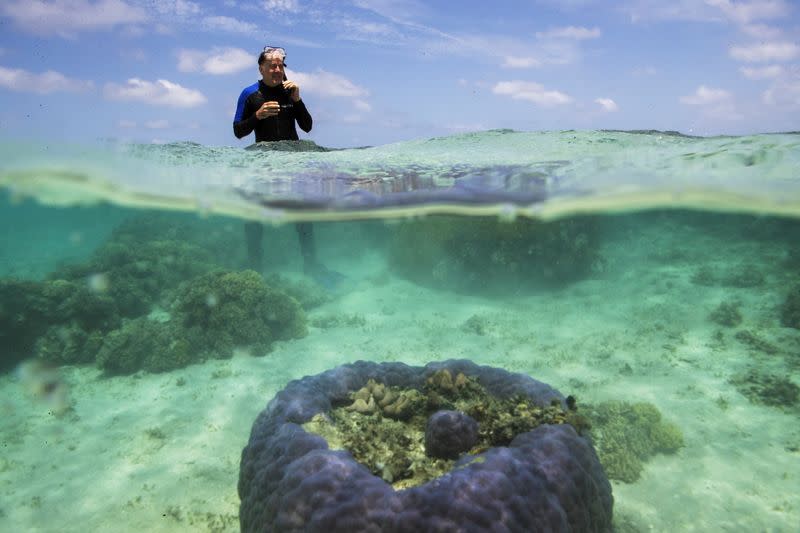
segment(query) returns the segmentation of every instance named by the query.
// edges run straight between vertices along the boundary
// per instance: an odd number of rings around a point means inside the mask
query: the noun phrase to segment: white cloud
[[[155,120],[144,122],[144,126],[149,129],[165,129],[171,127],[168,121],[164,119],[158,119],[160,120]]]
[[[122,129],[133,129],[137,127],[137,123],[134,121],[122,119],[118,121],[117,126]]]
[[[249,34],[256,33],[258,29],[258,26],[252,23],[239,20],[238,19],[226,16],[207,16],[202,19],[201,24],[208,29],[213,30],[219,30],[239,34]]]
[[[615,112],[619,110],[618,106],[614,100],[609,98],[598,98],[593,101],[598,104],[599,104],[604,112]]]
[[[542,64],[540,60],[536,58],[532,57],[506,56],[502,66],[510,68],[525,68],[538,67]]]
[[[566,104],[573,100],[567,95],[558,91],[547,90],[540,84],[533,82],[517,81],[502,81],[497,83],[492,89],[493,94],[512,96],[510,98],[530,101],[542,107],[549,107]]]
[[[795,112],[800,109],[800,66],[796,65],[782,69],[780,75],[772,80],[770,87],[761,95],[764,103],[768,105],[791,110]]]
[[[198,91],[185,88],[178,84],[163,79],[152,82],[134,78],[130,78],[125,85],[109,83],[104,86],[104,94],[107,99],[125,101],[137,101],[149,104],[176,107],[192,107],[200,105],[207,101],[206,97]]]
[[[744,118],[742,114],[736,110],[732,94],[722,89],[711,88],[701,84],[693,94],[679,98],[681,103],[699,108],[699,114],[708,118],[720,121],[738,121]]]
[[[756,20],[773,19],[785,16],[790,12],[790,7],[788,3],[782,0],[742,0],[738,1],[726,0],[704,0],[708,5],[718,8],[728,18],[741,24],[748,24]]]
[[[794,78],[796,79],[780,80],[762,94],[762,99],[765,104],[780,107],[796,110],[800,109],[800,78]]]
[[[709,88],[704,85],[700,85],[694,94],[681,97],[679,102],[689,105],[705,105],[718,104],[722,102],[730,101],[731,95],[729,92],[722,89]]]
[[[705,3],[694,0],[680,0],[668,2],[661,0],[632,0],[625,3],[622,8],[629,16],[633,23],[651,20],[687,20],[698,21],[719,20],[718,10],[712,8]]]
[[[660,0],[628,0],[623,7],[624,11],[628,13],[633,23],[642,20],[681,20],[713,22],[731,21],[741,25],[748,24],[761,20],[774,19],[786,16],[790,13],[791,9],[790,3],[785,0],[675,0],[667,2]]]
[[[249,69],[255,69],[257,62],[253,55],[241,49],[227,48],[215,53],[204,61],[204,72],[217,75],[234,73]]]
[[[535,37],[542,39],[550,38],[584,40],[597,38],[601,36],[601,32],[599,28],[595,27],[590,29],[584,27],[569,26],[565,27],[561,27],[553,28],[545,32],[537,32]]]
[[[767,79],[776,78],[782,76],[785,71],[783,67],[779,65],[768,65],[770,66],[758,67],[740,67],[740,72],[747,78],[753,80]]]
[[[420,20],[425,18],[431,11],[424,1],[422,2],[415,0],[354,0],[353,3],[356,7],[370,11],[392,21],[403,23],[407,23],[411,20]]]
[[[353,103],[354,107],[359,111],[363,112],[367,112],[371,111],[372,107],[369,103],[365,101],[360,99],[357,99],[353,101]]]
[[[184,17],[201,13],[202,9],[200,5],[194,2],[187,0],[159,0],[150,3],[155,11],[162,15],[174,15],[180,17]]]
[[[749,36],[757,39],[766,40],[776,40],[783,34],[782,29],[764,24],[746,24],[741,27],[742,31]]]
[[[407,43],[409,37],[390,24],[366,21],[346,16],[337,21],[338,38],[348,40],[366,42],[380,44],[386,44],[390,43],[401,44]]]
[[[299,6],[297,0],[264,0],[262,3],[264,8],[269,11],[282,11],[295,12],[299,11]]]
[[[16,91],[44,94],[56,92],[83,92],[92,90],[94,86],[91,81],[72,79],[58,72],[50,70],[40,73],[35,73],[21,69],[11,69],[0,66],[0,86]]]
[[[301,94],[306,91],[315,94],[326,97],[340,97],[363,98],[369,95],[369,92],[364,88],[357,85],[343,76],[319,69],[312,73],[296,72],[286,68],[287,77],[298,84],[301,90]]]
[[[178,51],[178,70],[182,72],[201,72],[214,75],[222,75],[236,73],[248,69],[256,70],[256,59],[254,55],[238,48],[214,48],[210,51],[190,50],[186,49]]]
[[[64,37],[70,37],[79,32],[111,29],[119,25],[143,22],[148,18],[142,9],[128,4],[122,0],[98,0],[93,2],[89,0],[14,0],[1,2],[0,13],[14,21],[16,25],[28,32],[45,35],[55,34]]]
[[[788,61],[800,57],[800,46],[791,42],[766,42],[743,46],[735,46],[731,47],[730,52],[731,57],[740,61],[749,62]]]

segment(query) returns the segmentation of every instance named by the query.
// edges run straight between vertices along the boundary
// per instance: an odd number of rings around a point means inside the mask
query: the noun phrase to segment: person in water
[[[307,134],[312,128],[312,118],[300,95],[300,87],[296,82],[288,80],[285,71],[285,49],[277,47],[265,47],[258,57],[258,66],[262,79],[242,91],[239,97],[233,124],[233,131],[237,138],[243,138],[254,132],[256,142],[299,140],[296,124]],[[311,223],[296,223],[305,273],[320,281],[330,278],[333,273],[317,262]],[[259,272],[262,272],[263,248],[263,224],[256,222],[249,222],[244,225],[249,267]]]
[[[295,121],[306,134],[312,130],[312,118],[300,96],[300,87],[294,82],[287,79],[285,72],[285,52],[283,48],[267,47],[258,56],[258,66],[262,79],[242,91],[239,97],[233,125],[234,134],[240,139],[255,131],[255,142],[289,140],[299,140],[295,125]]]

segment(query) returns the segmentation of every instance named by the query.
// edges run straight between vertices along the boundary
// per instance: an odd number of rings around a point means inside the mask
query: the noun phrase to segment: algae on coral
[[[394,388],[370,379],[361,389],[350,394],[350,404],[335,406],[330,412],[317,414],[304,428],[325,438],[330,449],[343,449],[350,452],[356,460],[398,489],[419,485],[446,473],[454,467],[456,461],[430,457],[425,451],[425,430],[429,417],[434,413],[444,409],[460,411],[474,418],[479,423],[478,442],[467,455],[479,454],[491,447],[508,445],[516,435],[529,431],[542,424],[561,424],[570,422],[572,414],[563,410],[560,402],[544,408],[538,406],[530,399],[520,395],[502,399],[493,396],[475,379],[459,373],[454,376],[445,368],[429,376],[422,390]]]

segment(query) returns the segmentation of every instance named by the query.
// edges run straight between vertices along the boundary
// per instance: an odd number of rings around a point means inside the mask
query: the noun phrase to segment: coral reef
[[[234,347],[249,347],[257,354],[269,351],[275,341],[304,337],[307,332],[305,313],[295,299],[268,285],[258,273],[249,270],[238,272],[214,271],[198,277],[182,285],[178,291],[173,307],[174,319],[186,330],[193,349],[216,357],[232,355]]]
[[[763,272],[756,266],[752,264],[740,264],[726,269],[713,268],[707,265],[703,265],[696,270],[691,278],[692,283],[705,286],[721,286],[739,288],[749,288],[762,286],[766,283],[766,278]]]
[[[425,430],[425,450],[429,456],[442,459],[457,459],[459,455],[472,449],[478,442],[478,422],[468,415],[460,411],[448,410],[439,410],[429,417]]]
[[[477,315],[473,315],[463,323],[460,328],[463,331],[476,334],[481,336],[486,335],[491,325],[490,321],[485,317]]]
[[[174,291],[185,280],[209,271],[214,267],[207,252],[195,245],[178,241],[162,240],[152,240],[140,242],[131,242],[110,240],[98,249],[87,263],[63,267],[50,275],[50,279],[65,279],[81,283],[93,277],[100,277],[105,290],[117,306],[121,315],[125,317],[137,317],[149,313],[156,304],[166,305]]]
[[[771,355],[777,354],[780,351],[778,347],[770,343],[759,336],[748,330],[740,330],[734,336],[735,338],[753,350],[759,352]]]
[[[800,285],[796,285],[788,292],[780,308],[781,318],[781,324],[786,327],[800,329]]]
[[[351,314],[341,313],[335,314],[331,313],[312,318],[311,323],[312,326],[323,329],[327,329],[339,327],[348,327],[353,328],[366,326],[367,321],[363,315],[357,313]]]
[[[526,376],[462,361],[447,361],[414,368],[400,363],[379,364],[362,361],[292,382],[280,391],[255,421],[247,447],[242,452],[239,485],[241,530],[246,531],[365,531],[488,530],[499,527],[513,531],[611,531],[613,501],[611,489],[589,440],[578,433],[567,421],[567,403],[557,391]],[[486,422],[468,411],[488,399],[526,411],[539,414],[539,422],[512,437],[508,445],[494,446],[479,442],[457,460],[430,458],[424,452],[425,427],[432,414],[445,410],[462,412],[480,425]],[[399,402],[413,390],[417,394],[407,401],[410,410],[395,418],[385,415],[384,406]],[[496,433],[507,437],[505,432],[478,429],[478,441]],[[498,411],[486,408],[484,415],[495,416]]]
[[[9,370],[28,357],[32,350],[37,340],[47,329],[51,314],[48,303],[44,297],[43,285],[39,282],[8,279],[0,280],[0,371]]]
[[[220,268],[233,269],[239,268],[245,259],[245,250],[241,220],[218,216],[199,216],[195,213],[157,211],[144,211],[129,218],[114,228],[109,241],[134,246],[153,241],[185,243],[196,249],[202,250],[205,262],[211,262]]]
[[[742,316],[739,310],[741,304],[737,302],[721,302],[718,307],[713,310],[709,315],[709,320],[724,327],[735,327],[742,323]]]
[[[60,325],[51,326],[36,342],[34,349],[35,357],[45,360],[68,365],[93,363],[103,343],[104,337],[102,331],[87,332],[75,323]]]
[[[610,401],[582,407],[591,424],[591,435],[601,462],[609,478],[633,484],[640,477],[645,461],[656,453],[673,453],[683,446],[683,434],[677,426],[669,422],[662,421],[660,412],[654,405],[647,403],[631,403],[620,401]]]
[[[97,336],[118,326],[120,320],[115,303],[108,295],[90,289],[86,283],[72,282],[64,280],[30,281],[5,279],[0,281],[0,347],[0,370],[9,369],[34,354],[57,363],[75,364],[92,361],[97,349]]]
[[[296,299],[303,309],[307,311],[330,301],[331,301],[331,294],[323,287],[317,284],[307,280],[292,280],[284,276],[273,273],[266,277],[266,280],[269,285],[284,292],[290,296]]]
[[[257,353],[268,351],[275,341],[301,337],[306,334],[306,318],[297,301],[281,290],[266,283],[255,273],[218,272],[219,264],[232,263],[230,234],[235,225],[224,226],[191,216],[149,212],[146,216],[133,217],[116,228],[109,239],[85,262],[58,267],[45,281],[0,280],[0,371],[9,370],[31,356],[58,364],[97,364],[109,373],[128,373],[140,370],[164,371],[207,357],[230,356],[235,347],[251,348]],[[331,297],[324,290],[310,283],[295,283],[276,277],[275,281],[309,307],[320,305]],[[169,324],[163,324],[144,318],[156,314],[164,315]],[[180,343],[166,343],[167,331]],[[136,334],[150,337],[136,346]],[[206,248],[215,250],[213,257]]]
[[[722,282],[724,286],[739,288],[746,288],[759,287],[764,285],[766,281],[765,275],[756,265],[750,264],[741,264],[732,269],[723,277]]]
[[[413,281],[459,289],[485,288],[493,284],[554,284],[567,282],[584,277],[600,259],[597,231],[597,220],[591,217],[579,217],[548,222],[520,218],[512,222],[502,221],[495,217],[471,217],[433,216],[422,219],[402,222],[395,227],[389,251],[390,263],[397,273]]]
[[[425,400],[421,394],[416,389],[401,390],[396,387],[389,387],[370,378],[367,384],[352,395],[353,403],[345,408],[348,410],[363,414],[379,413],[386,417],[399,420],[409,419],[423,405]]]
[[[303,337],[306,333],[305,313],[293,298],[271,287],[255,272],[212,272],[190,279],[194,273],[207,270],[208,263],[198,262],[190,248],[165,241],[152,241],[143,245],[150,255],[137,264],[133,257],[144,248],[127,249],[119,243],[108,243],[90,264],[63,268],[60,272],[76,280],[52,279],[45,281],[0,280],[0,370],[9,370],[31,355],[58,364],[96,364],[111,374],[131,373],[140,370],[159,372],[181,367],[201,358],[230,356],[235,347],[250,347],[258,354],[269,350],[275,341]],[[174,314],[167,325],[145,317],[157,302],[172,306]],[[106,268],[103,283],[92,283],[90,273],[96,268]],[[121,316],[134,316],[123,324]],[[187,277],[191,280],[178,286]]]
[[[751,369],[746,373],[732,377],[729,382],[735,386],[737,390],[752,402],[777,407],[789,407],[797,405],[800,401],[800,387],[784,376],[765,373],[755,369]]]
[[[136,319],[126,320],[122,327],[107,334],[96,359],[98,367],[111,375],[133,373],[140,370],[152,372],[162,372],[186,366],[192,362],[197,352],[190,350],[190,344],[183,331],[174,324],[169,322],[164,323],[152,320],[146,317],[141,317]]]

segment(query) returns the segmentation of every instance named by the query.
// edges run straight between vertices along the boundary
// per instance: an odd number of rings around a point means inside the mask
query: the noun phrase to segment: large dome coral
[[[399,532],[404,531],[611,531],[613,499],[610,486],[591,443],[567,423],[546,423],[515,435],[507,445],[492,446],[482,451],[462,455],[445,474],[427,482],[400,491],[355,459],[349,450],[333,450],[325,438],[301,426],[351,402],[356,391],[363,391],[370,381],[384,387],[423,390],[433,377],[445,370],[451,375],[463,374],[497,398],[525,399],[542,408],[566,408],[563,396],[555,389],[530,377],[455,359],[416,368],[399,363],[379,364],[361,361],[289,383],[255,420],[249,442],[242,452],[239,484],[241,529],[245,531],[282,532],[299,531],[323,531],[327,533],[361,531]],[[381,417],[376,411],[365,416]]]

